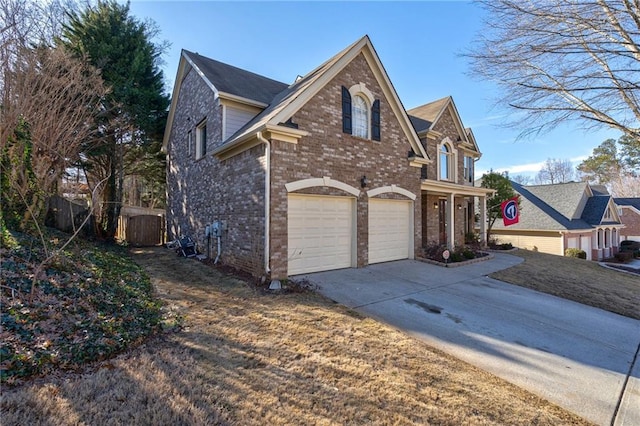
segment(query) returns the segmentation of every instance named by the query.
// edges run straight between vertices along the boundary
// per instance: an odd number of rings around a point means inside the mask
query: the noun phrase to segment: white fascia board
[[[259,108],[263,110],[268,107],[268,104],[243,97],[225,92],[218,92],[218,96],[219,96],[223,104],[225,100],[231,101],[236,104],[247,105],[253,107]]]

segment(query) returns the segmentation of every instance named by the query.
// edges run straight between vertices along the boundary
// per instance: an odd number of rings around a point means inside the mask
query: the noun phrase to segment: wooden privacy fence
[[[135,216],[120,216],[118,226],[117,238],[135,246],[154,246],[164,244],[165,240],[165,233],[164,216],[156,215],[137,215]]]
[[[85,205],[66,199],[60,196],[54,196],[49,199],[49,210],[46,225],[52,226],[65,232],[71,233],[75,231],[82,223],[89,211]],[[90,227],[90,222],[85,226]]]

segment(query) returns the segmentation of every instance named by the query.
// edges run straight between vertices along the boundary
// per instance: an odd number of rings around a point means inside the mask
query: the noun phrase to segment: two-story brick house
[[[365,36],[303,77],[288,85],[184,50],[181,55],[164,141],[168,159],[167,184],[167,217],[169,236],[191,235],[213,257],[238,268],[277,279],[297,274],[349,267],[361,267],[368,264],[414,257],[426,241],[461,244],[473,210],[473,196],[480,197],[483,212],[487,189],[473,188],[473,161],[481,156],[471,132],[463,127],[451,97],[420,107],[407,114],[369,39]],[[205,230],[214,222],[221,223],[222,233],[207,237]]]

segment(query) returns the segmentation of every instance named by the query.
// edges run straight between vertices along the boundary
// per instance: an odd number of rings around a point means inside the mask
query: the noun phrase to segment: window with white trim
[[[206,154],[207,136],[206,119],[197,125],[196,130],[196,144],[195,155],[197,160],[205,156]]]
[[[365,139],[369,139],[377,141],[381,141],[381,107],[379,99],[375,99],[373,93],[362,83],[358,83],[349,88],[342,86],[342,116],[343,132],[349,134]]]

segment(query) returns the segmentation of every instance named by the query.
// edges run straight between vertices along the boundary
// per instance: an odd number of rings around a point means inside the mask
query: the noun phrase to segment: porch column
[[[480,239],[483,247],[487,245],[487,237],[486,233],[487,221],[486,200],[486,196],[480,196]]]
[[[446,211],[447,219],[447,240],[449,248],[455,248],[455,217],[454,194],[450,192],[447,197],[447,213]]]

